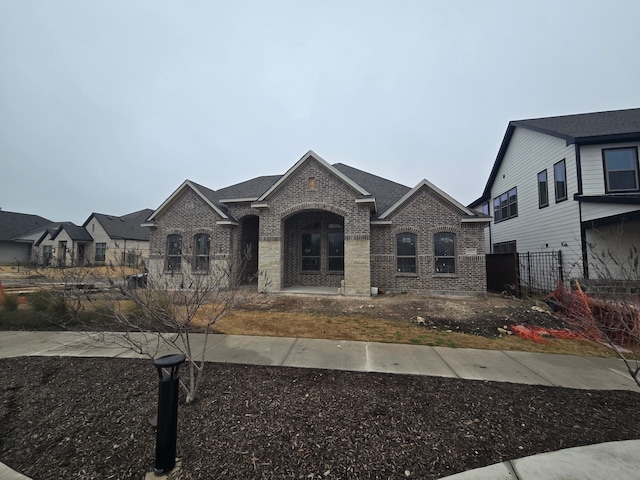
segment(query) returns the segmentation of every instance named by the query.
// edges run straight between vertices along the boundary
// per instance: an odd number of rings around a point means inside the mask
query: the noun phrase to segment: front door
[[[67,246],[67,242],[65,241],[60,241],[58,244],[58,263],[60,267],[62,267],[66,266]]]

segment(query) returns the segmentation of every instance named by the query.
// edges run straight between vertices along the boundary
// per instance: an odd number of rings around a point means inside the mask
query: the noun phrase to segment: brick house
[[[393,292],[485,294],[486,290],[484,246],[484,227],[491,218],[465,207],[426,180],[411,188],[342,164],[331,165],[310,150],[283,175],[259,177],[215,191],[187,180],[150,216],[144,225],[150,228],[149,274],[152,278],[177,271],[206,272],[217,262],[225,262],[247,252],[244,267],[247,276],[261,271],[269,281],[260,288],[276,292],[295,287],[323,287],[344,295],[370,295],[373,287]]]

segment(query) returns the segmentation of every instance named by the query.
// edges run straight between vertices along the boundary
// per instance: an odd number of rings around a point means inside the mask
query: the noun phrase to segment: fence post
[[[563,267],[562,255],[562,251],[560,250],[558,250],[558,270],[559,278],[561,282],[564,282]]]
[[[527,252],[527,262],[528,278],[528,282],[529,292],[528,296],[531,296],[532,288],[531,263],[530,254],[530,253],[531,252]]]

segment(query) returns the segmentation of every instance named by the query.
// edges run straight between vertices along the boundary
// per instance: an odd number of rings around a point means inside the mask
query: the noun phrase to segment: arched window
[[[454,233],[444,233],[438,233],[434,235],[435,273],[442,274],[456,274],[455,235]]]
[[[167,235],[167,270],[173,272],[179,272],[181,268],[182,246],[182,239],[181,235],[177,234]]]
[[[211,240],[209,234],[197,234],[194,238],[194,270],[202,272],[209,270],[210,260],[210,246]]]
[[[416,273],[416,235],[412,233],[401,233],[396,236],[396,241],[397,273]]]

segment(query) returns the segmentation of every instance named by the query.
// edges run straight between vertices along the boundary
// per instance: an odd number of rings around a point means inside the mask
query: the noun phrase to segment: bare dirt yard
[[[564,328],[564,322],[553,315],[545,303],[533,300],[525,301],[509,296],[490,294],[484,297],[450,296],[425,296],[405,294],[389,294],[360,298],[333,296],[300,295],[275,295],[260,299],[253,305],[247,305],[243,310],[291,312],[331,317],[336,319],[358,317],[405,322],[423,327],[490,337],[500,335],[500,329],[505,329],[514,324],[525,324]]]

